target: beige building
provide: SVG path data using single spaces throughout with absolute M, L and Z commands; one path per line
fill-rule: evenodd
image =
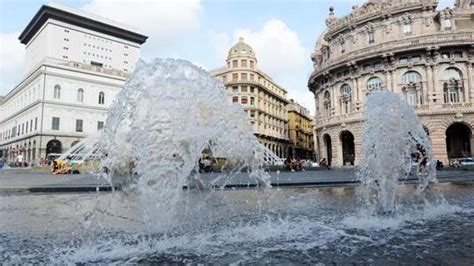
M 308 109 L 302 106 L 293 100 L 290 100 L 290 102 L 287 106 L 288 116 L 288 126 L 290 143 L 288 156 L 295 158 L 306 159 L 313 159 L 314 150 L 313 131 L 313 120 Z
M 436 158 L 446 163 L 452 158 L 472 157 L 472 132 L 474 125 L 474 0 L 455 0 L 455 7 L 437 10 L 437 0 L 371 0 L 359 7 L 354 7 L 350 14 L 338 19 L 331 7 L 329 17 L 326 21 L 327 28 L 317 42 L 312 58 L 314 65 L 314 71 L 310 77 L 308 86 L 314 94 L 316 111 L 315 130 L 315 148 L 319 158 L 326 158 L 334 165 L 359 163 L 362 145 L 362 118 L 366 97 L 372 90 L 389 90 L 400 94 L 408 103 L 414 107 L 431 139 Z
M 254 132 L 260 142 L 280 157 L 286 157 L 288 145 L 288 122 L 286 106 L 289 102 L 287 98 L 287 91 L 272 80 L 272 78 L 257 68 L 257 59 L 254 50 L 240 38 L 238 43 L 229 50 L 226 62 L 226 67 L 213 71 L 212 74 L 223 82 L 228 92 L 229 98 L 229 102 L 242 105 L 249 118 L 250 122 L 254 128 Z

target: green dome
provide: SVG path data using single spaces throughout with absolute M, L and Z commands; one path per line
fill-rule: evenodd
M 243 38 L 241 36 L 239 39 L 239 42 L 234 45 L 229 51 L 228 54 L 228 58 L 237 57 L 248 57 L 255 58 L 255 53 L 252 47 L 245 43 Z

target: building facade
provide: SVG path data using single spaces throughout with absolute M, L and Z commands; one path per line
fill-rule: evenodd
M 290 102 L 287 106 L 288 116 L 288 127 L 290 143 L 288 156 L 293 158 L 308 159 L 314 159 L 313 121 L 313 120 L 308 109 L 302 106 L 293 100 L 290 100 Z
M 308 87 L 314 94 L 316 111 L 315 126 L 315 148 L 319 158 L 326 158 L 334 165 L 358 164 L 362 146 L 362 117 L 367 96 L 372 90 L 389 90 L 397 93 L 407 101 L 414 108 L 431 139 L 435 156 L 446 164 L 451 158 L 472 157 L 474 117 L 474 0 L 457 0 L 453 8 L 437 10 L 437 0 L 371 0 L 359 7 L 355 6 L 350 14 L 338 19 L 331 7 L 329 17 L 326 21 L 327 28 L 317 41 L 312 58 L 314 70 L 310 77 Z
M 20 153 L 26 161 L 34 162 L 42 158 L 57 156 L 85 137 L 96 132 L 103 127 L 107 117 L 108 109 L 138 60 L 140 52 L 140 45 L 146 41 L 147 37 L 130 28 L 88 13 L 57 4 L 43 5 L 18 38 L 26 47 L 26 73 L 18 85 L 5 95 L 0 104 L 0 144 L 1 156 L 8 162 L 14 162 Z
M 254 132 L 260 142 L 280 157 L 286 157 L 288 152 L 288 122 L 286 106 L 289 102 L 287 98 L 287 91 L 272 80 L 272 78 L 257 68 L 257 59 L 253 49 L 240 38 L 238 43 L 229 50 L 225 67 L 211 72 L 211 74 L 223 82 L 227 90 L 229 97 L 229 102 L 242 105 L 254 129 Z

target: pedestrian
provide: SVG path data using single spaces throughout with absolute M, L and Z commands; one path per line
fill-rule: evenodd
M 328 170 L 332 170 L 331 169 L 326 160 L 326 158 L 322 158 L 319 163 L 320 167 L 324 167 Z

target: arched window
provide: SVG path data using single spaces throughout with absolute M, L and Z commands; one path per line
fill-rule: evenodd
M 409 105 L 414 106 L 418 104 L 422 104 L 422 78 L 420 74 L 418 72 L 414 71 L 409 71 L 402 75 L 402 84 L 404 84 L 403 88 L 402 88 L 405 93 L 405 97 Z
M 444 102 L 447 103 L 456 103 L 461 102 L 461 91 L 463 87 L 462 75 L 460 71 L 458 69 L 454 68 L 449 68 L 444 71 L 442 76 L 443 78 L 443 82 Z
M 79 102 L 83 102 L 84 100 L 84 90 L 81 88 L 79 88 L 77 92 L 77 101 Z
M 324 108 L 325 114 L 326 116 L 330 116 L 331 112 L 331 98 L 329 90 L 324 93 Z
M 383 81 L 380 78 L 376 77 L 371 77 L 367 82 L 367 88 L 368 92 L 370 92 L 376 90 L 382 90 L 383 85 Z
M 421 76 L 418 72 L 414 71 L 408 71 L 403 75 L 402 80 L 403 84 L 405 84 L 416 83 L 421 82 Z
M 98 101 L 99 104 L 104 104 L 105 102 L 105 96 L 104 92 L 99 92 L 99 96 Z
M 346 83 L 347 84 L 343 84 L 340 89 L 341 96 L 342 112 L 345 114 L 349 114 L 351 111 L 351 94 L 352 90 L 350 85 Z
M 350 85 L 346 83 L 347 84 L 343 84 L 341 87 L 340 91 L 342 96 L 346 95 L 350 95 L 352 90 Z
M 54 99 L 60 99 L 61 93 L 61 89 L 60 85 L 56 84 L 54 87 Z
M 443 73 L 443 80 L 447 81 L 452 80 L 461 80 L 461 74 L 459 70 L 455 68 L 447 68 Z

